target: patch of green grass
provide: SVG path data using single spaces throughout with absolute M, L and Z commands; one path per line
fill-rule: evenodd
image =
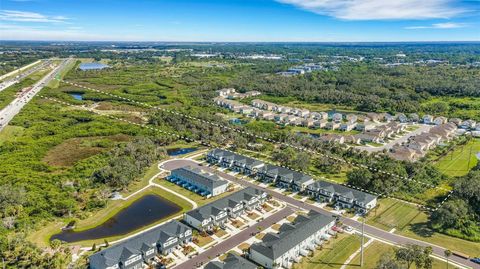
M 0 132 L 0 146 L 4 143 L 8 141 L 13 141 L 18 137 L 19 137 L 23 134 L 24 130 L 24 128 L 19 126 L 13 126 L 7 125 Z
M 404 203 L 390 199 L 382 199 L 377 209 L 372 210 L 369 215 L 367 223 L 376 226 L 385 230 L 388 230 L 394 228 L 398 229 L 402 229 L 406 227 L 420 212 L 417 207 Z
M 455 177 L 456 176 L 463 176 L 467 174 L 471 169 L 477 165 L 478 161 L 475 155 L 480 152 L 480 139 L 476 138 L 478 139 L 473 139 L 464 145 L 457 146 L 457 148 L 443 157 L 435 163 L 435 166 L 443 173 L 449 176 Z
M 313 257 L 304 257 L 299 264 L 294 264 L 293 269 L 318 269 L 335 268 L 339 268 L 343 265 L 350 255 L 354 253 L 360 246 L 360 241 L 358 236 L 354 235 L 340 234 L 337 239 L 331 239 L 329 243 L 324 245 L 322 250 L 316 250 Z

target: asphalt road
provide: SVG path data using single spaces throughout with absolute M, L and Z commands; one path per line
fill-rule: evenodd
M 201 264 L 205 265 L 207 263 L 212 259 L 225 253 L 236 246 L 252 237 L 251 234 L 258 231 L 257 227 L 268 227 L 274 224 L 290 215 L 295 212 L 293 209 L 287 206 L 283 209 L 275 213 L 269 217 L 249 227 L 235 235 L 210 248 L 196 256 L 181 264 L 180 264 L 174 268 L 188 269 L 197 268 Z
M 28 69 L 24 72 L 19 75 L 18 75 L 11 79 L 6 80 L 0 83 L 0 92 L 13 85 L 19 82 L 24 79 L 24 78 L 45 67 L 49 64 L 50 64 L 50 60 L 48 60 L 44 62 L 37 65 L 32 68 Z
M 42 90 L 44 86 L 48 84 L 62 69 L 66 67 L 68 63 L 71 59 L 66 59 L 49 73 L 33 85 L 29 91 L 24 93 L 20 96 L 16 97 L 11 103 L 4 108 L 5 109 L 0 110 L 0 131 L 7 125 L 35 95 Z
M 236 177 L 207 166 L 201 166 L 194 161 L 182 159 L 183 160 L 174 160 L 165 163 L 162 167 L 167 170 L 170 170 L 188 165 L 201 167 L 203 169 L 207 171 L 214 172 L 227 179 L 246 187 L 248 186 L 263 190 L 270 194 L 271 196 L 294 206 L 308 210 L 314 210 L 327 215 L 332 215 L 332 213 L 328 211 L 311 204 L 305 203 L 295 199 L 263 187 L 257 185 L 244 180 L 239 179 Z M 433 253 L 440 257 L 444 257 L 445 248 L 440 247 L 432 244 L 385 231 L 369 225 L 364 225 L 364 230 L 367 235 L 390 242 L 396 245 L 414 244 L 422 246 L 428 246 L 432 247 Z M 480 269 L 480 265 L 459 257 L 451 255 L 449 260 L 453 261 L 465 266 L 477 269 L 478 267 Z M 360 231 L 362 223 L 348 218 L 340 217 L 340 219 L 343 223 L 352 227 Z

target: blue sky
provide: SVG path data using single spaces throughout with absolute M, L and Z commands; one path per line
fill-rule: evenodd
M 64 40 L 133 41 L 282 41 L 318 42 L 347 41 L 353 42 L 362 41 L 480 41 L 480 0 L 285 0 L 90 0 L 0 0 L 0 40 Z

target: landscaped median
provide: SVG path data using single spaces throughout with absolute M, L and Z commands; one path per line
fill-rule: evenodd
M 94 228 L 104 223 L 121 211 L 126 208 L 139 199 L 146 195 L 151 194 L 157 195 L 179 206 L 182 209 L 177 213 L 163 218 L 126 234 L 121 235 L 82 241 L 69 243 L 66 245 L 79 245 L 83 247 L 90 247 L 94 244 L 98 245 L 103 244 L 106 240 L 109 242 L 116 241 L 139 232 L 148 228 L 155 226 L 168 220 L 180 216 L 184 213 L 192 209 L 192 205 L 187 201 L 173 193 L 167 192 L 157 187 L 151 187 L 141 192 L 136 194 L 128 200 L 109 200 L 106 207 L 85 219 L 78 221 L 74 230 L 74 232 L 79 232 Z M 62 227 L 66 226 L 66 223 L 62 222 L 56 222 L 56 223 L 48 225 L 43 229 L 33 233 L 29 237 L 30 240 L 40 246 L 48 246 L 51 236 L 60 232 Z

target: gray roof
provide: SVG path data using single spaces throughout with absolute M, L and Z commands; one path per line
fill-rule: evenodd
M 335 194 L 341 195 L 341 196 L 353 199 L 358 202 L 364 203 L 366 204 L 377 198 L 377 196 L 361 191 L 341 185 L 324 181 L 315 181 L 315 182 L 307 186 L 307 189 L 315 190 L 318 189 L 322 189 L 326 190 Z
M 205 267 L 205 269 L 256 269 L 258 266 L 244 258 L 240 256 L 230 253 L 228 253 L 226 259 L 222 262 L 217 261 L 209 262 Z
M 185 214 L 189 216 L 201 221 L 213 215 L 217 215 L 221 210 L 226 210 L 227 208 L 231 208 L 233 204 L 237 204 L 243 201 L 249 201 L 252 197 L 263 194 L 264 192 L 258 189 L 251 187 L 247 187 L 247 188 L 240 190 L 222 198 L 214 201 L 196 209 L 190 211 Z
M 176 174 L 185 178 L 188 178 L 204 186 L 207 186 L 213 189 L 220 186 L 228 184 L 228 181 L 222 178 L 215 174 L 209 173 L 198 168 L 194 168 L 190 166 L 185 166 L 172 170 L 171 174 Z
M 278 175 L 285 179 L 292 181 L 293 183 L 300 184 L 308 181 L 312 179 L 313 178 L 305 174 L 286 168 L 274 165 L 268 164 L 267 164 L 259 171 L 262 173 L 266 173 L 271 174 Z
M 325 215 L 315 211 L 309 211 L 308 216 L 298 215 L 293 224 L 283 224 L 280 228 L 280 232 L 277 234 L 270 233 L 265 236 L 260 243 L 256 243 L 251 246 L 251 250 L 257 251 L 266 257 L 274 260 L 281 256 L 313 234 L 317 232 L 326 226 L 335 221 L 335 218 L 331 216 Z
M 226 150 L 217 148 L 212 150 L 207 154 L 230 159 L 231 159 L 236 163 L 240 164 L 244 164 L 247 166 L 258 166 L 263 164 L 263 162 L 259 160 L 245 156 Z
M 109 247 L 90 256 L 89 258 L 90 268 L 94 269 L 99 268 L 105 268 L 126 261 L 132 254 L 140 254 L 150 248 L 156 248 L 156 244 L 162 244 L 171 237 L 177 237 L 177 235 L 191 229 L 186 225 L 181 223 L 176 220 L 172 220 L 172 221 L 148 231 L 140 234 L 122 242 Z

